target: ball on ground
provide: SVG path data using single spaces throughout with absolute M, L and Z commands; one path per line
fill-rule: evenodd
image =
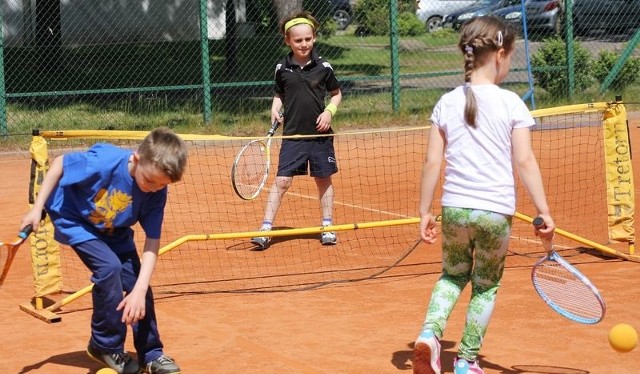
M 117 371 L 113 370 L 115 369 L 107 368 L 102 368 L 97 371 L 96 374 L 117 374 Z
M 636 347 L 638 340 L 638 335 L 635 329 L 631 325 L 623 323 L 614 325 L 609 332 L 608 336 L 611 347 L 616 351 L 625 353 L 632 351 Z

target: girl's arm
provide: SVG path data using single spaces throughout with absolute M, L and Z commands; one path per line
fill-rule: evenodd
M 422 239 L 426 242 L 431 244 L 435 242 L 437 235 L 436 226 L 436 222 L 431 213 L 433 199 L 438 180 L 439 180 L 441 167 L 444 156 L 444 150 L 446 142 L 442 131 L 436 126 L 432 124 L 429 135 L 429 139 L 426 157 L 423 167 L 421 182 L 420 193 L 419 213 L 421 218 L 420 225 L 420 234 Z
M 537 230 L 537 231 L 543 239 L 549 240 L 553 238 L 553 233 L 555 226 L 548 207 L 545 194 L 542 177 L 535 155 L 531 146 L 531 137 L 529 128 L 518 128 L 513 130 L 512 137 L 512 145 L 514 161 L 516 165 L 519 175 L 537 211 L 537 215 L 544 219 L 546 228 Z

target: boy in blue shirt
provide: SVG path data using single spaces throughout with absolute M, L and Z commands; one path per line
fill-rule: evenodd
M 30 223 L 36 231 L 44 208 L 55 226 L 55 239 L 63 244 L 71 246 L 92 273 L 91 280 L 94 284 L 92 292 L 93 301 L 92 330 L 87 352 L 90 357 L 121 373 L 138 373 L 141 368 L 152 374 L 178 374 L 180 369 L 171 358 L 164 354 L 157 327 L 153 295 L 149 284 L 157 260 L 168 185 L 181 179 L 187 163 L 187 149 L 185 143 L 168 128 L 158 128 L 149 133 L 135 152 L 108 144 L 96 144 L 86 151 L 66 154 L 55 159 L 45 177 L 31 211 L 23 219 L 21 228 Z M 146 236 L 141 260 L 136 249 L 132 226 L 139 222 Z M 133 360 L 124 350 L 127 326 L 131 324 L 138 361 Z

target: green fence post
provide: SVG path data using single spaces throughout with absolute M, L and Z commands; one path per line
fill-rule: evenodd
M 201 52 L 202 74 L 203 98 L 203 119 L 205 124 L 210 124 L 212 120 L 211 95 L 210 61 L 209 60 L 208 29 L 207 0 L 200 0 L 200 30 Z
M 0 6 L 0 133 L 3 137 L 8 135 L 7 115 L 6 106 L 6 89 L 5 82 L 4 59 L 4 38 L 3 27 L 2 27 L 4 20 L 2 9 Z
M 573 15 L 572 17 L 573 9 L 573 0 L 565 0 L 565 13 L 564 18 L 566 21 L 566 39 L 567 70 L 568 98 L 573 98 L 575 94 L 575 67 L 574 44 L 574 40 Z
M 398 31 L 398 0 L 390 0 L 389 4 L 390 10 L 389 14 L 390 30 L 391 69 L 392 89 L 392 109 L 395 114 L 399 111 L 400 99 L 400 85 L 399 62 L 399 50 L 398 46 L 399 42 Z
M 604 80 L 600 88 L 600 94 L 607 90 L 613 81 L 622 69 L 625 63 L 628 59 L 640 41 L 640 28 L 636 30 L 634 35 L 627 45 L 627 46 L 618 59 L 613 67 Z

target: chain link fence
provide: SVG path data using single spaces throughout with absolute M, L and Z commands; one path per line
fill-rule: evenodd
M 187 131 L 244 134 L 268 126 L 275 63 L 289 52 L 277 28 L 278 21 L 295 10 L 308 9 L 322 22 L 317 48 L 332 65 L 343 85 L 344 99 L 336 125 L 357 124 L 388 125 L 401 116 L 422 123 L 441 94 L 462 82 L 462 60 L 457 47 L 457 30 L 465 20 L 492 13 L 511 22 L 520 34 L 512 60 L 512 72 L 505 84 L 535 107 L 535 98 L 546 95 L 570 97 L 577 91 L 620 92 L 636 79 L 640 66 L 638 59 L 640 0 L 525 0 L 410 0 L 196 0 L 168 1 L 158 0 L 116 1 L 4 0 L 2 4 L 2 58 L 0 62 L 0 132 L 4 134 L 29 133 L 35 128 L 62 129 L 78 128 L 144 130 L 163 125 Z

